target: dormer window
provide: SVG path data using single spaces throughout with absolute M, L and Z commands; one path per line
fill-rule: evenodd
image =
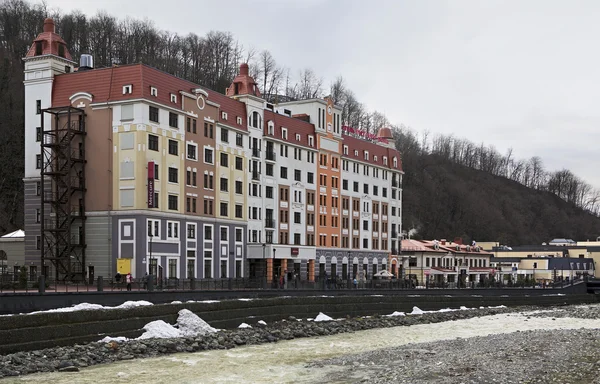
M 285 128 L 281 128 L 281 135 L 283 140 L 287 140 L 288 138 L 287 133 L 287 129 Z
M 150 87 L 150 92 L 151 96 L 157 97 L 157 88 L 155 87 Z
M 314 137 L 312 136 L 308 136 L 308 143 L 310 147 L 314 147 Z
M 35 54 L 38 55 L 42 55 L 43 51 L 43 46 L 41 41 L 37 41 L 36 43 L 35 41 Z
M 374 156 L 373 158 L 374 162 L 377 162 L 378 159 L 377 156 Z
M 300 134 L 296 134 L 295 137 L 296 135 L 296 141 L 300 141 L 301 139 L 301 138 Z
M 348 147 L 349 146 L 345 145 L 343 147 L 343 153 L 344 155 L 348 155 Z
M 250 123 L 251 127 L 256 128 L 260 128 L 262 124 L 260 119 L 261 119 L 260 115 L 257 111 L 253 111 L 251 115 L 251 121 Z
M 61 57 L 65 57 L 65 46 L 63 44 L 59 44 L 58 47 L 58 56 Z
M 132 92 L 133 85 L 132 87 L 131 83 L 130 85 L 124 85 L 123 88 L 123 93 L 124 95 L 129 94 L 133 93 Z
M 354 156 L 358 156 L 358 150 L 355 150 L 354 152 Z
M 369 160 L 369 155 L 368 151 L 364 151 L 364 160 Z
M 384 155 L 383 160 L 384 165 L 388 165 L 388 161 L 387 156 L 386 158 Z
M 177 96 L 174 94 L 170 94 L 170 98 L 171 102 L 176 103 L 177 103 Z
M 396 168 L 397 168 L 397 159 L 395 156 L 393 159 L 393 167 Z
M 269 121 L 268 126 L 268 135 L 274 135 L 274 125 L 272 121 Z
M 221 115 L 221 119 L 226 121 L 228 117 L 227 112 L 222 112 Z M 239 122 L 238 123 L 239 125 Z
M 241 117 L 237 117 L 237 123 L 238 125 L 242 125 L 243 124 L 242 119 Z

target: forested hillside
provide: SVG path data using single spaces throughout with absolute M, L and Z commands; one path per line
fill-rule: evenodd
M 19 0 L 2 0 L 0 7 L 0 234 L 23 227 L 23 189 L 22 185 L 24 148 L 23 115 L 23 58 L 32 41 L 42 29 L 44 17 L 54 17 L 58 33 L 65 39 L 75 61 L 84 53 L 93 54 L 96 67 L 142 62 L 223 93 L 236 74 L 240 63 L 249 61 L 251 70 L 265 97 L 271 102 L 331 95 L 343 109 L 342 119 L 344 124 L 374 132 L 381 126 L 391 126 L 397 136 L 406 174 L 404 181 L 404 229 L 417 229 L 418 236 L 433 238 L 461 236 L 466 239 L 497 240 L 507 244 L 536 243 L 563 236 L 579 239 L 594 238 L 600 234 L 600 193 L 568 170 L 547 172 L 537 156 L 527 160 L 515 159 L 510 151 L 503 156 L 492 147 L 442 135 L 415 134 L 410 128 L 390 123 L 384 114 L 365 108 L 340 76 L 329 85 L 311 69 L 291 69 L 280 66 L 269 51 L 245 48 L 231 33 L 212 31 L 201 37 L 193 33 L 183 36 L 160 30 L 152 22 L 133 19 L 120 19 L 102 12 L 93 16 L 76 12 L 68 13 L 47 9 L 43 3 L 29 3 Z

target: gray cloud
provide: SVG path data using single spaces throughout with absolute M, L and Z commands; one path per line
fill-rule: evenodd
M 501 153 L 512 147 L 517 158 L 541 157 L 548 169 L 568 168 L 594 185 L 600 186 L 600 177 L 594 167 L 600 117 L 600 55 L 596 47 L 596 39 L 600 34 L 600 2 L 540 0 L 517 1 L 475 0 L 370 1 L 278 0 L 178 1 L 171 6 L 139 0 L 82 2 L 73 0 L 48 0 L 48 5 L 69 11 L 77 8 L 90 15 L 102 8 L 116 16 L 148 17 L 160 28 L 183 34 L 194 32 L 201 35 L 211 30 L 229 30 L 246 46 L 270 50 L 277 61 L 295 71 L 309 67 L 325 78 L 327 83 L 342 74 L 360 99 L 370 108 L 385 112 L 392 122 L 407 124 L 418 131 L 427 130 L 433 133 L 446 133 L 495 146 Z

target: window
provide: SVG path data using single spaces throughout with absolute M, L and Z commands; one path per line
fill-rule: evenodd
M 228 129 L 222 128 L 221 129 L 221 141 L 225 143 L 228 143 L 229 141 L 229 133 Z
M 213 175 L 205 174 L 204 175 L 204 188 L 207 189 L 214 189 L 213 184 L 214 177 Z
M 197 120 L 195 119 L 193 119 L 192 124 L 192 133 L 196 134 L 197 132 Z
M 39 196 L 41 195 L 41 182 L 37 181 L 39 182 L 36 182 L 36 195 Z
M 314 147 L 314 138 L 313 136 L 309 136 L 308 139 L 308 143 L 310 147 Z
M 168 209 L 171 210 L 178 210 L 178 196 L 174 195 L 168 195 Z
M 152 96 L 157 97 L 157 88 L 153 87 L 150 87 L 151 95 Z
M 171 240 L 180 238 L 179 237 L 179 223 L 177 222 L 167 221 L 167 239 L 171 239 Z
M 155 163 L 154 168 L 154 178 L 155 180 L 159 180 L 159 165 Z
M 220 205 L 220 215 L 223 216 L 228 216 L 228 203 L 226 202 L 221 202 Z
M 42 132 L 41 127 L 37 127 L 36 130 L 36 140 L 37 142 L 41 142 L 42 134 Z
M 220 240 L 223 241 L 227 241 L 228 239 L 228 227 L 224 226 L 221 226 L 220 229 Z
M 147 222 L 148 227 L 148 231 L 147 233 L 149 237 L 160 237 L 160 220 L 156 220 L 150 219 Z
M 235 207 L 235 217 L 238 218 L 243 218 L 243 208 L 241 204 L 236 204 Z
M 228 154 L 226 153 L 221 153 L 220 156 L 220 165 L 223 167 L 229 167 L 228 162 Z
M 205 148 L 204 151 L 204 162 L 206 163 L 213 164 L 213 150 L 211 149 Z
M 266 166 L 265 171 L 267 176 L 274 176 L 274 169 L 273 164 L 267 163 Z
M 243 147 L 243 135 L 240 133 L 236 133 L 236 145 L 242 147 Z
M 36 100 L 36 114 L 41 114 L 41 100 Z
M 228 192 L 228 179 L 226 178 L 221 177 L 220 180 L 220 190 L 223 192 Z
M 238 180 L 236 180 L 235 183 L 235 193 L 238 194 L 243 194 L 243 182 Z
M 235 162 L 235 169 L 238 170 L 243 170 L 243 159 L 241 157 L 237 157 L 236 155 Z
M 159 145 L 158 136 L 150 134 L 149 133 L 148 140 L 148 148 L 149 150 L 158 151 L 159 149 Z
M 312 184 L 314 184 L 314 173 L 310 172 L 308 172 L 307 175 L 307 183 Z
M 273 187 L 271 186 L 266 186 L 265 189 L 266 198 L 268 198 L 272 199 L 273 197 Z
M 294 212 L 294 223 L 299 224 L 301 224 L 301 213 L 299 212 Z
M 197 145 L 191 144 L 187 144 L 187 159 L 193 160 L 197 160 Z
M 169 259 L 168 262 L 168 278 L 172 279 L 176 279 L 177 277 L 177 259 Z
M 122 93 L 125 95 L 126 94 L 131 94 L 132 92 L 132 86 L 131 84 L 129 85 L 124 85 L 122 89 Z
M 36 169 L 41 169 L 42 167 L 42 158 L 41 154 L 37 154 L 36 157 Z
M 368 184 L 364 184 L 363 187 L 363 193 L 368 194 L 369 192 L 369 186 Z
M 178 142 L 174 140 L 169 139 L 168 146 L 168 150 L 170 155 L 174 155 L 177 156 L 178 154 Z
M 294 180 L 297 181 L 301 181 L 301 170 L 297 169 L 295 169 L 294 172 Z
M 168 181 L 171 183 L 178 183 L 178 170 L 177 168 L 169 167 L 168 170 Z
M 213 230 L 212 232 L 213 227 L 209 225 L 205 225 L 204 228 L 204 240 L 207 241 L 205 240 L 211 241 L 213 238 L 212 233 L 213 235 Z M 211 257 L 210 255 L 209 257 Z
M 280 177 L 284 179 L 287 179 L 287 167 L 280 167 Z
M 178 116 L 176 113 L 170 112 L 169 113 L 169 126 L 171 127 L 178 128 Z
M 213 138 L 214 126 L 213 124 L 210 124 L 206 122 L 204 124 L 204 136 L 212 139 Z
M 41 209 L 36 209 L 36 223 L 40 223 L 41 221 Z
M 157 107 L 150 106 L 149 109 L 149 119 L 150 121 L 158 123 L 159 121 L 159 111 Z

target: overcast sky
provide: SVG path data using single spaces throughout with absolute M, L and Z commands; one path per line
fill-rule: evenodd
M 600 34 L 600 1 L 570 0 L 513 0 L 509 1 L 481 0 L 388 0 L 252 0 L 180 0 L 171 2 L 140 0 L 47 0 L 47 5 L 67 11 L 78 9 L 91 16 L 102 9 L 118 17 L 149 18 L 159 28 L 185 35 L 190 32 L 202 35 L 212 30 L 231 31 L 245 47 L 269 50 L 279 64 L 290 68 L 294 74 L 302 68 L 310 67 L 323 77 L 327 86 L 337 75 L 342 75 L 360 100 L 370 109 L 384 112 L 393 123 L 404 123 L 419 132 L 446 133 L 495 146 L 502 154 L 512 147 L 517 158 L 541 157 L 547 169 L 568 168 L 595 186 L 600 188 L 600 175 L 597 171 L 597 145 L 600 141 L 600 52 L 597 45 Z

